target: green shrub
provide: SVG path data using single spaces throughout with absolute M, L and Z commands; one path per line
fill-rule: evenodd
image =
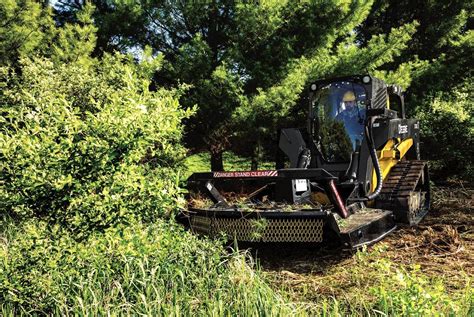
M 421 121 L 421 132 L 423 157 L 431 161 L 431 167 L 433 175 L 436 179 L 446 179 L 450 177 L 460 177 L 468 180 L 474 183 L 474 169 L 472 157 L 474 156 L 474 105 L 472 102 L 473 89 L 472 80 L 468 80 L 449 93 L 445 93 L 439 94 L 433 98 L 427 100 L 426 103 L 419 108 L 416 115 Z
M 24 60 L 20 75 L 15 75 L 11 69 L 1 68 L 3 91 L 0 94 L 1 127 L 0 142 L 0 210 L 17 219 L 38 217 L 54 223 L 60 223 L 74 232 L 80 237 L 89 233 L 91 229 L 103 229 L 117 223 L 128 222 L 132 218 L 152 220 L 170 213 L 175 208 L 179 197 L 178 178 L 178 164 L 184 153 L 181 143 L 181 120 L 190 114 L 180 109 L 177 99 L 179 92 L 161 89 L 149 91 L 150 77 L 159 65 L 159 59 L 146 59 L 137 65 L 126 56 L 104 56 L 100 62 L 93 60 L 87 64 L 73 63 L 56 65 L 47 59 Z
M 0 222 L 0 314 L 115 315 L 131 314 L 166 315 L 250 315 L 256 313 L 274 315 L 290 315 L 296 308 L 283 302 L 248 265 L 245 258 L 240 255 L 227 255 L 219 241 L 200 240 L 165 218 L 181 203 L 179 181 L 184 150 L 181 144 L 181 120 L 191 114 L 182 110 L 177 101 L 180 92 L 161 89 L 150 91 L 150 79 L 161 59 L 144 59 L 138 64 L 126 57 L 106 55 L 101 61 L 93 60 L 57 64 L 47 59 L 23 60 L 19 76 L 10 68 L 1 68 L 0 118 L 0 214 L 3 218 Z

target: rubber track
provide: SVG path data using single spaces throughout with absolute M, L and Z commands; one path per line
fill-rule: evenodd
M 393 210 L 397 218 L 397 222 L 404 222 L 412 224 L 417 222 L 421 219 L 423 215 L 418 215 L 417 210 L 410 210 L 409 199 L 411 193 L 413 193 L 421 177 L 424 168 L 427 163 L 427 161 L 403 161 L 394 166 L 385 180 L 380 194 L 376 201 L 377 208 Z

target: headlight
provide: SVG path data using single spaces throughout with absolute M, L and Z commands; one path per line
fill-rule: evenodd
M 312 91 L 316 91 L 317 90 L 317 86 L 314 82 L 313 84 L 311 84 L 310 88 Z
M 366 84 L 370 83 L 371 79 L 370 76 L 366 76 L 368 75 L 364 76 L 363 75 L 362 81 L 365 85 Z

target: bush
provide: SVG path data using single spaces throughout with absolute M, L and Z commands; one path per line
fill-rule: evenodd
M 416 115 L 421 120 L 421 132 L 423 157 L 430 160 L 432 172 L 435 179 L 446 179 L 450 177 L 458 177 L 466 179 L 474 184 L 474 169 L 472 157 L 474 156 L 474 106 L 471 100 L 473 93 L 472 80 L 468 80 L 449 93 L 445 93 L 439 94 L 432 98 L 419 108 Z
M 100 61 L 91 59 L 59 64 L 46 59 L 22 60 L 21 75 L 16 75 L 11 68 L 1 68 L 0 110 L 2 114 L 0 134 L 0 224 L 0 314 L 113 315 L 131 314 L 164 315 L 250 315 L 255 313 L 291 315 L 295 308 L 284 303 L 247 264 L 245 257 L 226 254 L 219 241 L 200 240 L 165 218 L 179 207 L 181 190 L 178 185 L 184 151 L 181 145 L 181 120 L 191 114 L 180 108 L 177 100 L 180 92 L 161 89 L 150 91 L 150 80 L 160 60 L 144 58 L 139 64 L 122 55 L 106 56 Z
M 0 141 L 0 210 L 16 219 L 40 218 L 52 223 L 59 223 L 74 232 L 78 238 L 88 234 L 90 230 L 103 229 L 117 223 L 129 222 L 132 217 L 148 221 L 167 215 L 175 209 L 179 198 L 178 177 L 179 171 L 178 164 L 184 153 L 181 143 L 181 120 L 190 114 L 180 109 L 177 99 L 179 92 L 161 89 L 149 91 L 150 78 L 158 66 L 159 60 L 146 59 L 138 65 L 124 55 L 104 56 L 100 62 L 93 60 L 87 64 L 73 63 L 56 65 L 47 59 L 24 60 L 20 76 L 15 76 L 10 68 L 1 68 L 3 90 L 0 94 L 0 110 L 2 114 Z

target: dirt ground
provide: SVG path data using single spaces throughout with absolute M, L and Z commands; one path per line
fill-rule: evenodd
M 436 188 L 432 194 L 432 206 L 428 214 L 416 228 L 404 227 L 400 228 L 380 242 L 368 249 L 369 253 L 375 248 L 383 251 L 375 255 L 406 266 L 419 265 L 423 274 L 442 277 L 446 288 L 454 290 L 464 286 L 466 275 L 474 276 L 474 189 L 467 189 L 461 186 L 455 187 Z M 296 246 L 277 246 L 261 248 L 253 251 L 263 271 L 277 287 L 290 290 L 295 298 L 308 300 L 311 293 L 321 296 L 325 295 L 338 296 L 341 284 L 350 283 L 351 276 L 347 269 L 356 264 L 357 258 L 354 253 L 341 253 L 337 251 L 305 246 Z

